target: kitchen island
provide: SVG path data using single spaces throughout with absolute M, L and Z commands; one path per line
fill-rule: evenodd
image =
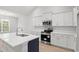
M 0 34 L 0 51 L 7 52 L 38 52 L 39 50 L 39 37 L 34 35 L 29 34 L 25 34 L 27 35 L 25 36 L 16 35 L 16 33 L 7 33 L 3 34 Z

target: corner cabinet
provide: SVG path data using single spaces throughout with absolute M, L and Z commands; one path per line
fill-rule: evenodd
M 52 26 L 76 26 L 76 25 L 74 21 L 74 15 L 73 11 L 68 11 L 70 12 L 65 12 L 59 13 L 52 15 Z

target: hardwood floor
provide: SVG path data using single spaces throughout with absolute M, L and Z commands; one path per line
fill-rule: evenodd
M 74 52 L 71 50 L 62 48 L 50 45 L 45 44 L 40 42 L 39 45 L 39 51 L 42 52 Z

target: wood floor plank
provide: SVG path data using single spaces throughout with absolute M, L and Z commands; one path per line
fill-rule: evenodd
M 43 43 L 39 43 L 39 51 L 42 52 L 72 52 L 72 51 L 62 48 L 57 47 L 55 46 L 47 45 Z

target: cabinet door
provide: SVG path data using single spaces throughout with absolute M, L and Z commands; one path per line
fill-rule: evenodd
M 51 34 L 51 44 L 54 45 L 58 45 L 58 43 L 59 43 L 57 38 L 56 35 L 57 34 Z
M 54 15 L 52 17 L 52 26 L 58 26 L 58 22 L 57 17 L 58 16 Z
M 59 42 L 60 42 L 59 46 L 66 48 L 67 46 L 67 41 L 65 37 L 65 35 L 60 35 L 59 38 Z
M 63 14 L 63 16 L 64 26 L 73 26 L 74 25 L 73 22 L 73 13 L 71 12 L 67 12 Z
M 74 26 L 74 24 L 73 13 L 71 12 L 63 12 L 65 13 L 54 14 L 52 17 L 52 26 Z
M 72 37 L 68 37 L 67 44 L 67 48 L 74 49 L 75 51 L 76 47 L 76 38 Z
M 56 14 L 52 16 L 52 26 L 63 26 L 64 22 L 63 24 L 63 13 L 59 13 L 61 14 Z
M 59 34 L 55 34 L 54 36 L 54 33 L 51 40 L 51 44 L 56 45 L 61 47 L 65 47 L 66 49 L 67 45 L 67 41 L 64 36 L 64 35 Z
M 53 45 L 60 46 L 60 43 L 58 39 L 54 38 L 52 39 L 51 40 L 51 44 Z
M 58 25 L 56 26 L 63 26 L 63 13 L 59 14 L 56 15 Z
M 77 17 L 78 13 L 79 10 L 77 8 L 73 8 L 73 17 L 74 21 L 72 22 L 74 22 L 74 26 L 77 26 L 77 19 L 78 15 Z

